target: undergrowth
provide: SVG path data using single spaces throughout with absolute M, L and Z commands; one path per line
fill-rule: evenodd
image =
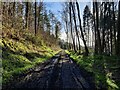
M 120 66 L 120 60 L 119 58 L 115 56 L 111 56 L 97 55 L 86 56 L 80 55 L 75 54 L 77 53 L 71 52 L 70 52 L 66 50 L 66 53 L 70 54 L 70 57 L 74 59 L 74 60 L 79 66 L 83 68 L 89 72 L 95 73 L 94 74 L 95 81 L 96 86 L 99 90 L 101 88 L 105 89 L 105 88 L 109 90 L 119 90 L 120 88 L 120 77 L 119 79 L 120 70 L 119 72 Z
M 28 32 L 23 31 L 19 31 L 12 29 L 2 28 L 4 29 L 2 33 L 2 39 L 0 41 L 0 47 L 1 47 L 0 51 L 2 55 L 2 67 L 1 65 L 0 70 L 2 73 L 2 79 L 0 79 L 0 82 L 4 84 L 8 83 L 8 82 L 14 78 L 14 76 L 18 75 L 25 72 L 29 69 L 34 67 L 38 64 L 43 62 L 47 60 L 53 56 L 57 53 L 58 53 L 60 49 L 56 47 L 57 48 L 56 51 L 52 49 L 52 47 L 47 46 L 44 40 L 43 40 L 39 37 L 32 34 Z

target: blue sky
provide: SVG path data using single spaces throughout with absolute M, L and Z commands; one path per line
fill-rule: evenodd
M 46 6 L 46 9 L 49 11 L 50 10 L 54 13 L 58 20 L 61 20 L 61 16 L 59 12 L 60 11 L 62 10 L 62 1 L 61 3 L 57 2 L 45 2 Z
M 61 14 L 60 13 L 62 10 L 63 6 L 61 5 L 65 2 L 45 2 L 46 8 L 48 11 L 50 10 L 54 13 L 58 20 L 62 22 L 61 18 Z M 91 6 L 91 3 L 89 2 L 79 2 L 80 8 L 81 20 L 82 22 L 82 19 L 83 11 L 86 5 Z M 61 33 L 61 37 L 60 38 L 64 40 L 66 39 L 66 35 L 64 30 L 62 27 Z
M 60 20 L 61 16 L 61 15 L 59 11 L 61 11 L 63 7 L 62 8 L 62 4 L 65 2 L 45 2 L 46 6 L 47 11 L 48 10 L 51 10 L 60 21 L 61 19 Z M 83 11 L 86 5 L 89 5 L 90 7 L 90 3 L 88 2 L 80 2 L 80 6 L 81 16 L 83 15 Z

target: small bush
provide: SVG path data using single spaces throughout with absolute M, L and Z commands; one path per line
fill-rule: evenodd
M 42 45 L 42 41 L 40 37 L 36 36 L 33 35 L 29 33 L 25 33 L 25 36 L 24 36 L 27 41 L 31 41 L 33 44 L 40 46 Z

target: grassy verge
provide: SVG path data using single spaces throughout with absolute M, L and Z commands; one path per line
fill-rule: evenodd
M 34 67 L 38 64 L 43 62 L 47 60 L 53 56 L 57 53 L 58 53 L 60 49 L 57 49 L 57 51 L 51 49 L 51 47 L 46 46 L 46 45 L 40 38 L 36 37 L 31 34 L 26 33 L 26 35 L 23 31 L 20 37 L 19 35 L 18 37 L 17 33 L 13 32 L 11 32 L 8 36 L 4 37 L 0 40 L 0 49 L 1 47 L 0 51 L 2 55 L 2 62 L 0 64 L 2 63 L 2 66 L 0 68 L 0 72 L 2 72 L 2 79 L 0 79 L 0 83 L 5 84 L 9 82 L 10 80 L 14 79 L 14 76 L 18 75 L 25 72 L 29 69 Z M 6 34 L 5 31 L 4 34 Z
M 120 80 L 119 76 L 120 70 L 119 72 L 120 66 L 119 67 L 120 63 L 120 59 L 118 57 L 112 56 L 101 56 L 103 55 L 90 56 L 86 57 L 82 55 L 78 55 L 73 52 L 70 52 L 66 50 L 67 53 L 71 55 L 69 56 L 74 59 L 76 63 L 82 67 L 89 72 L 93 72 L 95 76 L 94 79 L 95 77 L 95 81 L 94 81 L 96 85 L 96 86 L 98 89 L 101 88 L 107 88 L 109 90 L 119 90 L 120 88 L 120 82 L 119 84 Z

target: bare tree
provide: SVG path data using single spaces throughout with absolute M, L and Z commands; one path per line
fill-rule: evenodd
M 78 41 L 78 45 L 79 53 L 81 49 L 79 36 L 78 33 L 76 21 L 75 8 L 74 2 L 73 5 L 71 1 L 70 3 L 72 7 L 73 15 L 73 17 L 75 26 L 75 30 Z M 77 45 L 77 44 L 76 43 L 76 45 Z
M 88 56 L 89 51 L 88 50 L 85 39 L 84 40 L 84 35 L 83 34 L 81 22 L 80 15 L 79 5 L 77 1 L 76 3 L 78 14 L 78 16 L 80 28 L 82 38 L 85 48 L 85 55 Z
M 72 24 L 72 19 L 71 6 L 71 2 L 69 2 L 69 10 L 70 22 L 70 27 L 71 35 L 73 43 L 73 48 L 76 53 L 75 43 L 73 35 Z

